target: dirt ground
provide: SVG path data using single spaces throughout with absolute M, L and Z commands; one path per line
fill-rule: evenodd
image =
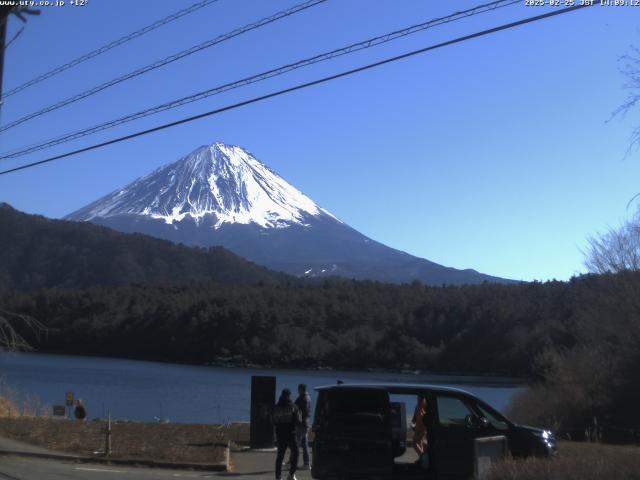
M 248 441 L 249 427 L 247 423 L 240 423 L 225 425 L 208 425 L 165 423 L 111 422 L 111 439 L 112 457 L 119 458 L 144 459 L 171 462 L 198 463 L 216 464 L 224 461 L 227 444 L 244 444 Z M 52 417 L 23 417 L 0 417 L 0 435 L 58 451 L 90 456 L 104 454 L 107 421 L 81 421 Z

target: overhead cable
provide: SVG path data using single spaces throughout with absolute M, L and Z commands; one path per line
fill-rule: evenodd
M 229 32 L 174 54 L 128 73 L 96 86 L 37 111 L 31 113 L 0 127 L 0 132 L 8 130 L 32 119 L 59 109 L 63 107 L 96 94 L 106 89 L 172 63 L 193 54 L 243 34 L 292 15 L 327 1 L 328 0 L 308 0 L 300 4 Z
M 100 124 L 73 132 L 39 143 L 0 154 L 0 160 L 16 158 L 80 138 L 155 114 L 191 103 L 225 92 L 282 75 L 291 71 L 379 45 L 431 28 L 504 7 L 521 3 L 521 0 L 499 0 L 418 24 L 330 51 L 238 80 L 218 86 L 187 96 L 111 120 Z
M 151 128 L 65 153 L 2 171 L 0 171 L 0 175 L 4 175 L 76 155 L 128 140 L 218 114 L 289 93 L 300 90 L 365 71 L 384 65 L 444 47 L 520 26 L 592 6 L 595 4 L 586 3 L 581 5 L 577 5 L 552 11 L 470 34 L 389 58 L 308 82 L 303 83 L 287 88 L 199 114 L 164 124 Z
M 1 98 L 3 99 L 22 91 L 47 79 L 57 75 L 86 61 L 154 30 L 173 21 L 207 6 L 221 0 L 201 0 L 188 7 L 178 11 L 159 20 L 147 26 L 119 38 L 109 43 L 91 51 L 36 77 L 22 84 L 17 86 L 3 94 Z

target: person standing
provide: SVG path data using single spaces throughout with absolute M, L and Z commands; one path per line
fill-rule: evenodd
M 75 418 L 79 420 L 85 420 L 87 415 L 86 409 L 81 399 L 77 399 L 75 402 L 75 406 L 74 413 Z
M 277 453 L 275 465 L 275 474 L 276 480 L 282 480 L 282 465 L 287 448 L 290 448 L 290 463 L 289 474 L 286 480 L 296 480 L 295 473 L 297 466 L 299 452 L 296 440 L 296 430 L 302 419 L 300 411 L 291 398 L 291 391 L 287 388 L 282 390 L 280 397 L 273 410 L 272 420 L 275 427 L 275 431 L 277 448 Z
M 311 403 L 311 398 L 307 391 L 307 386 L 304 384 L 298 384 L 298 396 L 295 403 L 301 413 L 302 421 L 298 426 L 296 432 L 298 446 L 302 448 L 303 462 L 302 470 L 310 470 L 310 462 L 308 444 L 308 435 L 310 424 L 312 406 Z

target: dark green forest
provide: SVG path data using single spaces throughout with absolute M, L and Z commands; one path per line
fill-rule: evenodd
M 596 280 L 588 278 L 569 284 L 559 282 L 544 284 L 535 283 L 518 286 L 486 284 L 477 286 L 434 288 L 416 283 L 402 286 L 364 282 L 332 280 L 317 286 L 286 285 L 272 286 L 228 285 L 209 283 L 192 283 L 182 286 L 135 285 L 112 288 L 52 289 L 29 293 L 6 293 L 1 299 L 3 309 L 36 317 L 52 330 L 39 347 L 47 351 L 149 358 L 171 361 L 270 365 L 288 367 L 380 368 L 527 375 L 535 372 L 533 359 L 549 347 L 570 348 L 576 343 L 576 327 L 583 302 L 592 298 L 591 283 Z
M 38 347 L 45 351 L 122 356 L 185 362 L 251 364 L 296 367 L 375 368 L 533 376 L 545 374 L 545 351 L 565 351 L 592 341 L 599 349 L 621 347 L 637 334 L 640 305 L 640 274 L 586 275 L 569 281 L 510 285 L 487 284 L 457 287 L 429 287 L 419 284 L 397 285 L 329 279 L 319 286 L 287 285 L 235 285 L 195 282 L 181 286 L 137 285 L 80 289 L 50 289 L 33 292 L 6 291 L 0 298 L 4 309 L 32 316 L 51 329 Z

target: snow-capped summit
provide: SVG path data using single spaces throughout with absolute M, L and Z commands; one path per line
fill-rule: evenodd
M 395 282 L 409 282 L 416 279 L 429 284 L 459 284 L 503 280 L 470 270 L 456 270 L 394 249 L 368 238 L 323 209 L 244 149 L 219 143 L 197 149 L 176 162 L 164 166 L 120 189 L 67 216 L 69 220 L 88 221 L 128 233 L 137 232 L 192 246 L 222 246 L 258 264 L 299 276 L 337 276 Z
M 97 217 L 106 218 L 125 214 L 146 216 L 172 224 L 189 217 L 198 223 L 207 215 L 215 216 L 214 229 L 226 224 L 253 224 L 265 228 L 284 228 L 295 224 L 304 225 L 309 216 L 328 216 L 337 219 L 242 148 L 221 143 L 215 143 L 209 146 L 203 146 L 174 163 L 164 166 L 124 187 L 71 214 L 68 218 L 74 220 L 92 220 Z

